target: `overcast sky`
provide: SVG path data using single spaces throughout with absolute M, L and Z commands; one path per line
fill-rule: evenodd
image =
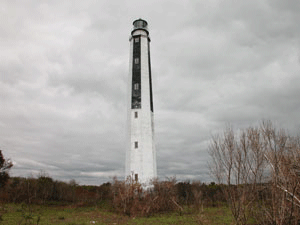
M 207 148 L 212 135 L 221 132 L 228 123 L 237 129 L 257 124 L 261 119 L 270 119 L 277 125 L 299 134 L 300 116 L 300 39 L 300 0 L 245 0 L 241 1 L 221 0 L 169 0 L 130 1 L 100 0 L 48 0 L 0 0 L 0 148 L 6 158 L 11 158 L 14 164 L 10 174 L 14 176 L 36 176 L 42 170 L 55 179 L 67 181 L 74 179 L 80 184 L 99 184 L 112 180 L 113 175 L 123 179 L 125 167 L 126 106 L 127 85 L 129 62 L 129 37 L 134 19 L 142 18 L 148 21 L 151 40 L 151 51 L 158 174 L 161 179 L 175 176 L 179 180 L 192 180 L 211 181 L 207 167 L 209 159 Z

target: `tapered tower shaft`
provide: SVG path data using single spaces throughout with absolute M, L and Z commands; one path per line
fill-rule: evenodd
M 138 19 L 133 22 L 133 29 L 129 40 L 130 42 L 130 60 L 129 65 L 128 98 L 128 145 L 126 155 L 126 176 L 133 176 L 133 179 L 145 184 L 149 184 L 152 179 L 157 177 L 156 164 L 156 152 L 154 140 L 154 127 L 152 85 L 151 74 L 150 51 L 150 39 L 146 20 Z

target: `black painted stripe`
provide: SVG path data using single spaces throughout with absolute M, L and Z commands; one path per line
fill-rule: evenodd
M 148 39 L 148 59 L 149 73 L 149 77 L 150 93 L 150 108 L 152 112 L 154 111 L 153 106 L 153 101 L 152 86 L 152 80 L 151 71 L 151 67 L 150 52 L 150 43 Z
M 140 35 L 138 36 L 134 36 L 132 42 L 133 40 L 133 51 L 132 58 L 133 56 L 132 63 L 132 97 L 131 108 L 134 109 L 141 108 L 141 47 L 140 43 L 141 41 L 141 37 Z M 135 59 L 138 59 L 138 63 L 136 63 Z

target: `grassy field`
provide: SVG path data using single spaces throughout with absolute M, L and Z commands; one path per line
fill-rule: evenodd
M 206 208 L 201 212 L 197 213 L 191 212 L 188 208 L 182 213 L 161 214 L 146 218 L 140 217 L 134 218 L 110 212 L 102 207 L 80 206 L 82 207 L 74 206 L 43 206 L 33 205 L 29 206 L 24 204 L 7 204 L 1 206 L 2 224 L 10 225 L 23 224 L 37 224 L 41 225 L 52 224 L 82 225 L 93 224 L 221 224 L 232 224 L 232 218 L 229 209 L 224 207 L 222 208 Z

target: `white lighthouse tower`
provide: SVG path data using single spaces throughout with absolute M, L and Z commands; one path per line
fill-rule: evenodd
M 140 19 L 133 21 L 133 29 L 129 40 L 130 44 L 129 78 L 128 85 L 128 122 L 127 127 L 128 138 L 127 136 L 128 143 L 126 155 L 126 166 L 125 177 L 132 176 L 132 178 L 142 184 L 148 186 L 151 180 L 157 177 L 156 160 L 156 152 L 154 140 L 153 99 L 152 94 L 151 66 L 150 61 L 150 40 L 147 21 Z

